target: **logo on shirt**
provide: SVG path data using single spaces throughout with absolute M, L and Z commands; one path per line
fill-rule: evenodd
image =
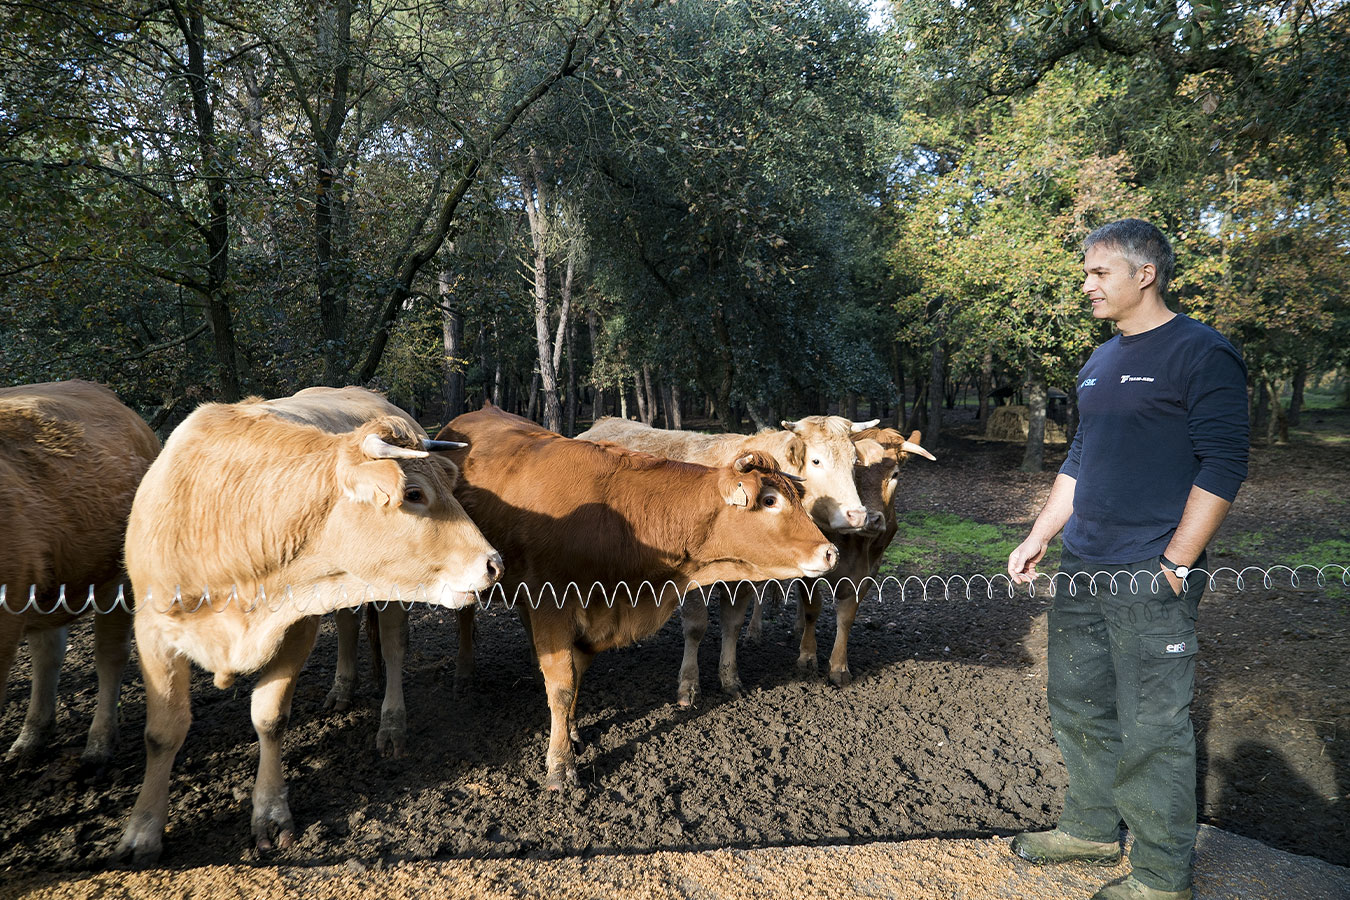
M 1186 642 L 1179 642 L 1181 643 L 1168 644 L 1165 648 L 1165 652 L 1171 654 L 1178 654 L 1186 652 Z
M 1120 376 L 1120 383 L 1123 384 L 1129 382 L 1154 382 L 1155 378 L 1151 376 L 1139 376 L 1125 374 Z
M 1097 383 L 1097 378 L 1087 378 L 1080 384 L 1079 388 L 1081 389 L 1086 387 L 1093 386 Z

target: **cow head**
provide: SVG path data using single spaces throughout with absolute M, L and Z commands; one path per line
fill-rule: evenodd
M 389 585 L 410 598 L 422 593 L 433 602 L 463 607 L 475 601 L 473 592 L 490 588 L 503 573 L 502 561 L 452 495 L 460 472 L 453 462 L 436 452 L 436 444 L 421 437 L 406 420 L 391 416 L 379 418 L 344 436 L 336 474 L 343 496 L 334 506 L 324 530 L 324 555 L 360 581 L 378 588 Z
M 921 432 L 915 430 L 907 440 L 898 430 L 869 428 L 854 435 L 859 459 L 855 472 L 859 494 L 868 509 L 868 518 L 864 532 L 868 534 L 880 534 L 887 528 L 887 519 L 893 519 L 892 506 L 899 481 L 899 470 L 911 454 L 920 455 L 931 460 L 936 458 L 920 445 Z
M 781 424 L 786 433 L 785 455 L 792 473 L 802 477 L 806 507 L 821 528 L 844 533 L 857 531 L 866 526 L 867 511 L 859 498 L 853 472 L 858 457 L 851 438 L 854 433 L 876 424 L 876 419 L 869 423 L 855 423 L 839 416 L 810 416 L 794 422 L 785 420 Z
M 814 524 L 802 503 L 802 490 L 797 481 L 779 471 L 771 456 L 753 451 L 736 459 L 731 466 L 718 469 L 717 485 L 724 504 L 715 515 L 706 549 L 710 552 L 708 562 L 691 577 L 706 586 L 717 580 L 762 580 L 813 577 L 827 573 L 837 562 L 838 552 Z

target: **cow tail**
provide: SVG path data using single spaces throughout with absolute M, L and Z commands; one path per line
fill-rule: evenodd
M 384 674 L 384 669 L 381 645 L 381 635 L 379 617 L 375 604 L 368 603 L 364 605 L 365 613 L 366 632 L 372 652 L 372 672 L 376 684 L 383 684 Z

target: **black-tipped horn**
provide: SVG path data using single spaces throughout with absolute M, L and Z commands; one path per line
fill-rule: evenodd
M 466 448 L 468 444 L 464 442 L 423 439 L 422 443 L 424 450 L 433 452 L 438 451 L 448 451 Z

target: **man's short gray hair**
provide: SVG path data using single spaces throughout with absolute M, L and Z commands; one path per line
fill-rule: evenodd
M 1141 219 L 1127 218 L 1104 225 L 1091 232 L 1083 242 L 1084 255 L 1093 247 L 1100 244 L 1116 250 L 1131 266 L 1131 277 L 1142 265 L 1153 264 L 1156 274 L 1156 281 L 1160 295 L 1164 295 L 1173 276 L 1175 265 L 1175 254 L 1168 240 L 1157 227 Z

